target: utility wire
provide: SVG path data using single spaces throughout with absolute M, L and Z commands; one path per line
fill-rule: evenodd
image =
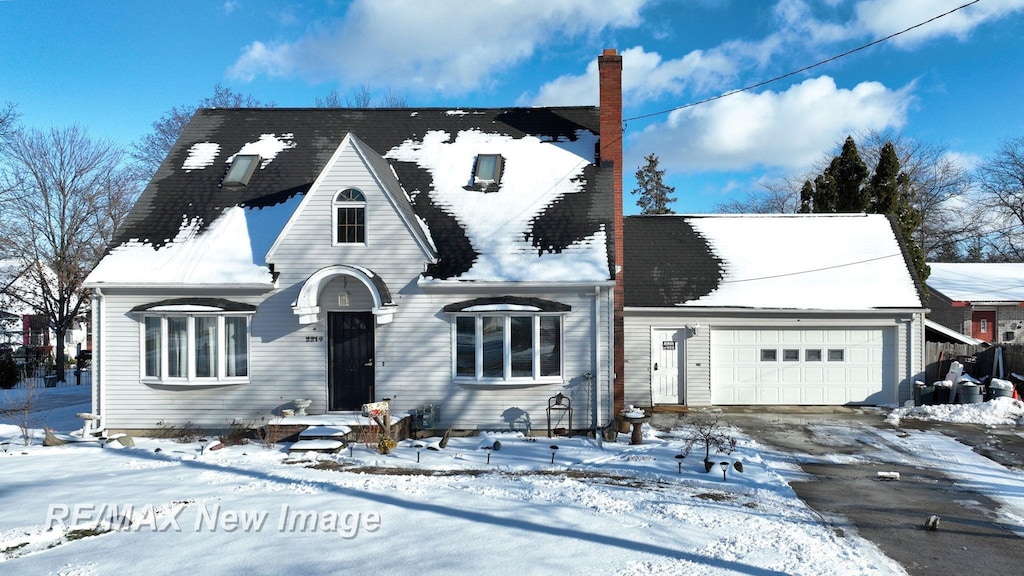
M 719 284 L 726 284 L 765 280 L 806 274 L 828 270 L 848 267 L 891 258 L 902 257 L 902 253 L 895 253 L 868 259 L 812 269 L 802 270 L 766 276 L 728 280 L 722 280 Z
M 625 119 L 624 122 L 649 118 L 700 105 L 740 93 L 761 87 L 837 60 L 886 41 L 942 18 L 981 1 L 973 0 L 958 7 L 880 39 L 874 41 L 829 58 L 788 73 L 751 85 L 701 100 L 665 110 L 649 113 Z

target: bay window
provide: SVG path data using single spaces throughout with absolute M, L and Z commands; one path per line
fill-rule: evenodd
M 485 313 L 456 316 L 454 324 L 455 340 L 454 375 L 457 380 L 495 381 L 560 381 L 562 372 L 562 316 L 509 312 L 505 313 Z
M 143 378 L 153 380 L 204 383 L 219 381 L 245 381 L 248 377 L 249 321 L 247 315 L 205 314 L 168 314 L 164 315 L 144 316 L 142 325 L 143 335 L 142 365 Z

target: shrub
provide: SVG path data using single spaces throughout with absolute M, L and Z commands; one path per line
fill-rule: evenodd
M 0 389 L 11 389 L 15 387 L 20 379 L 19 369 L 14 359 L 12 352 L 9 348 L 4 348 L 0 350 Z

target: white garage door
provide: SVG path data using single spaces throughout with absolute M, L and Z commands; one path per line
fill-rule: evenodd
M 719 405 L 809 405 L 882 404 L 895 402 L 895 328 L 801 328 L 779 329 L 713 329 L 711 333 L 712 375 L 712 402 Z

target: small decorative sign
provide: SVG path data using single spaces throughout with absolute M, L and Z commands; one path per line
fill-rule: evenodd
M 676 350 L 676 342 L 674 341 L 663 341 L 662 344 L 662 349 L 665 350 Z

